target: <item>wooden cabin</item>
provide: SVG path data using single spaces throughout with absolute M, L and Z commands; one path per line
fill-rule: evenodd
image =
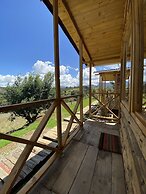
M 27 193 L 34 194 L 38 193 L 59 194 L 63 194 L 67 193 L 72 194 L 127 194 L 146 194 L 146 125 L 145 104 L 144 77 L 144 60 L 146 57 L 146 0 L 41 0 L 44 4 L 53 15 L 54 41 L 55 80 L 56 88 L 56 98 L 51 100 L 51 105 L 32 136 L 29 140 L 8 135 L 0 134 L 1 139 L 6 139 L 26 145 L 8 177 L 7 177 L 1 190 L 1 194 L 14 193 Z M 120 85 L 118 90 L 119 96 L 119 115 L 115 115 L 107 121 L 103 116 L 101 123 L 98 118 L 92 116 L 92 96 L 99 102 L 98 98 L 92 91 L 92 80 L 91 76 L 92 68 L 96 66 L 121 63 L 120 76 Z M 64 99 L 72 97 L 62 97 L 60 93 L 59 46 L 58 23 L 79 55 L 79 62 L 80 74 L 79 78 L 80 88 L 80 93 L 77 97 L 77 104 L 72 111 Z M 45 150 L 49 150 L 50 155 L 36 172 L 17 187 L 16 183 L 21 172 L 25 166 L 34 147 L 38 147 Z M 55 144 L 51 144 L 46 139 L 45 143 L 38 141 L 43 130 L 54 110 L 57 110 L 56 117 L 57 117 L 56 140 L 48 136 Z M 83 102 L 83 64 L 85 64 L 89 70 L 89 118 L 84 119 Z M 23 104 L 0 107 L 0 112 L 7 112 L 16 109 L 32 106 L 37 106 L 42 103 L 47 103 L 47 100 Z M 71 115 L 65 129 L 62 124 L 61 113 L 61 106 L 63 106 Z M 71 131 L 72 124 L 76 122 L 77 126 Z M 107 108 L 106 104 L 100 101 L 100 105 Z M 128 80 L 126 74 L 128 68 L 129 72 Z M 77 111 L 80 106 L 79 114 Z M 128 81 L 128 89 L 126 85 Z
M 93 112 L 91 109 L 92 116 L 97 118 L 101 118 L 108 119 L 112 120 L 112 118 L 117 119 L 119 119 L 120 109 L 120 81 L 121 73 L 120 69 L 116 69 L 105 70 L 93 72 L 97 77 L 98 75 L 97 91 L 92 92 L 94 97 L 98 102 L 95 106 L 97 106 L 96 107 L 95 111 L 93 106 Z M 127 69 L 126 72 L 126 81 L 129 80 L 130 74 L 130 69 Z M 129 88 L 129 82 L 127 82 L 126 87 L 126 94 L 128 94 Z M 107 116 L 109 115 L 110 117 Z

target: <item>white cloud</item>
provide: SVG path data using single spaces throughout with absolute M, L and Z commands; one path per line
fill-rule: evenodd
M 66 66 L 69 68 L 67 69 L 73 70 L 78 72 L 79 70 L 79 68 L 74 68 L 70 66 Z
M 54 65 L 49 61 L 44 62 L 39 60 L 33 65 L 33 67 L 34 73 L 41 74 L 45 74 L 49 72 L 54 73 L 55 69 L 54 71 Z
M 53 73 L 55 72 L 55 68 L 53 63 L 49 61 L 44 62 L 39 60 L 33 65 L 33 67 L 34 73 L 41 74 L 45 74 L 49 72 Z M 60 65 L 60 74 L 63 75 L 70 72 L 69 71 L 70 66 L 68 66 Z
M 70 66 L 60 65 L 60 82 L 62 87 L 71 87 L 78 86 L 79 84 L 79 70 L 78 68 L 74 68 Z M 41 78 L 42 77 L 47 73 L 49 72 L 53 73 L 55 72 L 55 68 L 53 63 L 49 61 L 43 61 L 39 60 L 35 62 L 32 68 L 32 72 L 36 74 L 40 74 Z M 0 86 L 5 86 L 9 83 L 10 85 L 13 84 L 16 78 L 16 76 L 12 75 L 0 75 Z M 89 85 L 89 68 L 85 68 L 84 70 L 83 68 L 83 85 Z M 98 80 L 98 76 L 95 76 L 93 73 L 93 72 L 97 70 L 93 67 L 92 69 L 92 85 L 97 85 Z M 74 76 L 69 72 L 73 70 L 77 72 L 78 73 Z M 22 74 L 20 77 L 28 76 L 29 74 L 29 72 L 22 76 Z M 55 86 L 55 83 L 54 84 Z
M 78 68 L 74 68 L 70 66 L 60 65 L 60 82 L 62 87 L 71 87 L 78 86 L 79 84 L 79 70 Z M 53 63 L 49 61 L 44 62 L 39 60 L 33 65 L 34 74 L 35 73 L 37 73 L 42 75 L 47 73 L 48 72 L 54 73 L 55 72 L 55 68 Z M 89 68 L 85 68 L 84 70 L 83 68 L 83 85 L 89 85 Z M 96 68 L 94 66 L 92 69 L 92 85 L 97 85 L 98 81 L 98 77 L 97 75 L 95 76 L 93 72 L 97 71 L 96 70 Z M 72 73 L 71 75 L 70 70 L 73 70 L 77 72 L 77 74 L 76 76 L 72 76 Z
M 69 67 L 68 66 L 60 65 L 60 75 L 63 75 L 69 73 Z
M 8 85 L 6 84 L 10 84 L 11 85 L 15 82 L 16 76 L 12 75 L 0 75 L 0 86 L 4 87 Z
M 89 85 L 89 68 L 84 68 L 83 71 L 83 85 Z M 97 85 L 98 83 L 98 76 L 93 73 L 97 70 L 96 69 L 95 67 L 92 67 L 92 71 L 91 75 L 92 79 L 92 85 Z M 77 78 L 78 79 L 79 79 L 79 75 L 80 75 L 78 71 Z
M 72 87 L 80 85 L 79 84 L 79 79 L 78 81 L 77 77 L 74 77 L 70 74 L 65 74 L 60 76 L 60 80 L 61 86 L 66 87 L 71 87 L 72 85 Z
M 79 68 L 76 68 L 73 70 L 78 71 L 79 71 Z
M 72 67 L 68 65 L 67 66 L 63 65 L 60 65 L 60 82 L 62 87 L 71 87 L 78 86 L 79 84 L 79 69 L 77 68 Z M 32 73 L 39 74 L 42 78 L 47 72 L 55 73 L 55 68 L 53 63 L 49 61 L 43 61 L 39 60 L 35 62 L 32 68 Z M 116 65 L 101 66 L 94 68 L 96 67 L 92 67 L 92 85 L 98 85 L 99 80 L 99 76 L 94 74 L 94 72 L 98 70 L 99 71 L 113 69 L 114 69 L 120 66 L 118 64 Z M 0 86 L 6 87 L 8 83 L 9 84 L 12 85 L 14 82 L 16 78 L 16 76 L 12 75 L 0 75 Z M 89 68 L 84 68 L 83 71 L 83 85 L 89 85 Z M 24 75 L 19 76 L 21 77 L 28 76 L 30 72 L 29 72 Z M 71 72 L 72 72 L 73 70 L 76 75 L 73 76 Z M 146 70 L 144 67 L 144 74 L 145 75 Z M 144 62 L 146 65 L 146 58 Z M 146 76 L 144 76 L 144 80 L 146 79 Z M 55 86 L 55 83 L 54 84 Z

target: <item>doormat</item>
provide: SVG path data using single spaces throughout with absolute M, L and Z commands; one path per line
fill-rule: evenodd
M 119 136 L 109 134 L 105 133 L 101 133 L 100 139 L 99 142 L 99 150 L 102 150 L 116 153 L 121 154 L 121 145 Z

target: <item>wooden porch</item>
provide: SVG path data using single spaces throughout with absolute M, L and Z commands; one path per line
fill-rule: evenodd
M 55 162 L 45 173 L 35 186 L 27 193 L 32 194 L 63 194 L 67 193 L 74 194 L 85 194 L 89 193 L 104 194 L 110 193 L 111 194 L 125 194 L 126 190 L 124 174 L 124 168 L 123 164 L 122 155 L 111 152 L 103 151 L 98 149 L 99 140 L 100 138 L 101 132 L 105 132 L 111 134 L 119 136 L 119 124 L 112 125 L 108 124 L 100 123 L 93 120 L 89 120 L 84 123 L 83 129 L 76 134 L 67 147 L 61 155 Z
M 48 150 L 52 153 L 50 157 L 34 176 L 18 190 L 18 194 L 29 193 L 36 193 L 63 194 L 67 193 L 78 194 L 92 193 L 97 194 L 146 194 L 146 125 L 145 116 L 142 111 L 143 87 L 144 60 L 146 56 L 146 39 L 144 35 L 144 30 L 146 33 L 146 12 L 144 12 L 146 5 L 146 0 L 106 0 L 96 1 L 90 0 L 86 1 L 70 0 L 43 0 L 44 3 L 53 14 L 54 42 L 55 85 L 56 95 L 55 99 L 41 101 L 0 107 L 0 112 L 6 112 L 27 107 L 36 106 L 50 102 L 51 104 L 32 136 L 29 140 L 8 135 L 0 134 L 0 138 L 21 143 L 26 145 L 17 161 L 1 191 L 4 194 L 11 193 L 13 187 L 31 152 L 35 146 Z M 59 43 L 59 34 L 58 23 L 60 25 L 79 55 L 79 95 L 76 96 L 77 100 L 73 110 L 70 108 L 65 100 L 74 96 L 61 97 L 60 76 Z M 118 81 L 119 90 L 115 97 L 111 98 L 112 102 L 117 97 L 120 103 L 118 107 L 119 115 L 117 115 L 109 107 L 110 101 L 106 102 L 105 98 L 98 98 L 97 95 L 107 95 L 107 93 L 101 94 L 93 94 L 92 87 L 92 67 L 101 65 L 121 63 L 119 76 L 117 77 Z M 122 150 L 122 154 L 117 154 L 98 149 L 99 141 L 102 132 L 118 135 L 121 140 Z M 56 132 L 56 146 L 54 147 L 44 143 L 39 142 L 40 136 L 51 116 L 55 110 L 57 123 Z M 103 119 L 104 123 L 92 120 L 85 121 L 83 110 L 83 63 L 89 68 L 89 119 Z M 69 121 L 65 129 L 62 126 L 62 120 L 61 107 L 64 107 L 70 115 Z M 96 99 L 101 106 L 96 108 L 92 113 L 92 96 Z M 100 108 L 107 111 L 108 115 L 98 115 Z M 78 126 L 75 131 L 71 133 L 71 128 L 74 121 Z M 127 80 L 126 72 L 127 68 L 130 73 Z M 121 124 L 114 125 L 113 121 L 117 121 Z M 130 69 L 127 67 L 130 62 Z M 112 118 L 108 113 L 113 114 Z M 107 119 L 111 121 L 109 125 Z M 79 106 L 79 115 L 77 113 Z

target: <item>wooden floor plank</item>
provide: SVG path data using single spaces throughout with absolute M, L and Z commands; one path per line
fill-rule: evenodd
M 76 151 L 73 155 L 73 153 L 70 154 L 70 158 L 69 158 L 68 162 L 65 167 L 62 171 L 60 175 L 56 181 L 52 189 L 55 193 L 65 194 L 68 193 L 74 180 L 77 173 L 83 160 L 88 147 L 88 146 L 82 143 L 78 142 L 77 143 L 76 147 Z
M 99 142 L 100 134 L 100 132 L 96 129 L 98 128 L 93 127 L 92 128 L 90 124 L 89 126 L 87 122 L 85 125 L 84 123 L 84 129 L 85 131 L 83 135 L 80 140 L 81 142 L 92 146 L 96 146 L 97 147 Z
M 76 154 L 76 150 L 80 148 L 80 143 L 75 143 L 77 142 L 72 140 L 70 143 L 70 145 L 66 147 L 65 151 L 64 152 L 61 156 L 62 157 L 58 158 L 48 170 L 49 171 L 46 171 L 45 175 L 41 178 L 37 185 L 41 184 L 45 186 L 45 187 L 49 189 L 47 190 L 52 190 L 52 188 L 58 178 L 67 164 L 70 160 L 71 156 L 72 155 Z
M 80 141 L 85 131 L 86 130 L 82 129 L 80 130 L 79 130 L 77 134 L 73 137 L 74 140 L 79 141 Z
M 44 184 L 49 190 L 52 190 L 52 188 L 54 184 L 60 175 L 62 171 L 65 167 L 70 159 L 70 155 L 73 154 L 73 156 L 76 152 L 76 145 L 78 148 L 78 144 L 77 146 L 76 142 L 72 141 L 71 142 L 69 147 L 68 145 L 64 152 L 61 156 L 61 157 L 56 160 L 53 165 L 49 168 L 47 173 L 43 176 L 41 181 L 43 185 Z
M 89 194 L 111 194 L 112 192 L 112 179 L 111 181 L 112 173 L 112 156 L 110 152 L 99 151 L 99 153 L 95 168 L 95 172 L 94 173 L 92 182 Z
M 94 171 L 96 161 L 98 152 L 98 148 L 91 146 L 89 146 L 86 154 L 82 164 L 75 180 L 73 184 L 69 193 L 70 194 L 88 194 L 90 187 L 92 179 L 92 178 Z
M 86 121 L 83 128 L 82 132 L 77 135 L 70 143 L 64 151 L 61 157 L 55 161 L 52 165 L 46 172 L 44 176 L 38 182 L 35 187 L 37 190 L 31 191 L 30 194 L 41 193 L 41 186 L 44 190 L 45 187 L 44 194 L 46 191 L 50 194 L 67 194 L 67 193 L 72 194 L 114 194 L 116 193 L 121 194 L 125 194 L 124 186 L 125 184 L 124 179 L 122 179 L 124 173 L 122 161 L 121 156 L 110 152 L 100 151 L 98 153 L 98 148 L 99 140 L 101 132 L 106 132 L 111 134 L 118 135 L 118 125 L 114 126 L 111 126 L 96 122 Z M 118 187 L 120 188 L 121 192 L 119 192 Z
M 95 121 L 91 120 L 87 120 L 84 125 L 84 128 L 89 127 L 87 128 L 94 129 L 97 131 L 103 132 L 115 135 L 119 135 L 119 128 L 120 128 L 119 124 L 114 123 L 110 124 L 112 123 L 108 123 L 104 124 L 106 123 L 102 123 Z
M 112 194 L 126 194 L 125 185 L 124 171 L 123 167 L 122 156 L 120 154 L 116 154 L 112 153 Z
M 52 194 L 52 192 L 47 189 L 44 185 L 40 184 L 39 187 L 37 186 L 38 187 L 34 186 L 33 189 L 28 193 L 31 194 Z

